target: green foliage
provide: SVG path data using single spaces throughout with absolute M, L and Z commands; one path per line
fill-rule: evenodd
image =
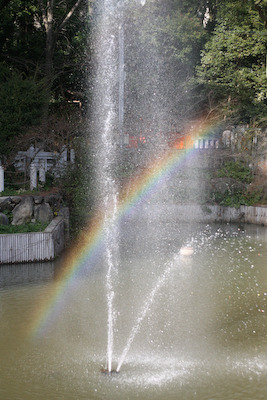
M 228 161 L 230 162 L 226 162 L 224 166 L 220 169 L 219 169 L 217 173 L 217 177 L 227 177 L 232 178 L 239 182 L 247 183 L 251 182 L 253 178 L 253 174 L 251 170 L 243 163 L 238 161 Z
M 37 93 L 43 93 L 42 83 L 46 72 L 46 31 L 43 22 L 41 4 L 46 8 L 46 1 L 30 0 L 10 0 L 7 5 L 0 6 L 0 63 L 6 62 L 9 70 L 21 77 L 24 82 L 23 87 L 25 97 L 32 98 L 34 104 L 39 103 L 39 99 L 36 99 L 36 93 L 32 96 L 32 81 L 37 87 Z M 57 101 L 65 102 L 65 98 L 69 93 L 75 97 L 77 92 L 78 99 L 82 98 L 83 86 L 86 80 L 85 73 L 89 68 L 85 61 L 88 44 L 88 38 L 90 18 L 88 14 L 88 0 L 83 0 L 77 10 L 64 26 L 64 30 L 59 28 L 65 16 L 71 9 L 75 2 L 74 0 L 67 0 L 62 2 L 55 1 L 53 9 L 54 13 L 52 24 L 53 36 L 56 40 L 53 44 L 52 65 L 52 87 L 45 99 L 45 104 Z M 1 102 L 6 96 L 10 87 L 5 84 L 5 88 L 1 88 Z M 13 98 L 18 98 L 21 104 L 20 94 L 21 82 L 19 82 L 18 93 L 13 93 Z M 25 131 L 24 127 L 15 115 L 16 124 L 21 126 L 21 131 Z M 43 111 L 48 108 L 38 105 L 34 108 Z M 11 119 L 13 111 L 10 107 L 8 111 Z M 0 116 L 0 120 L 6 126 L 6 121 Z M 32 108 L 30 101 L 27 110 Z M 13 103 L 7 98 L 6 103 Z M 22 113 L 24 113 L 22 105 Z
M 181 74 L 181 67 L 192 74 L 192 68 L 199 60 L 199 53 L 202 46 L 205 41 L 207 35 L 202 26 L 200 19 L 196 18 L 196 13 L 188 5 L 186 8 L 184 2 L 176 2 L 175 6 L 171 12 L 167 12 L 161 9 L 163 3 L 152 1 L 149 11 L 145 12 L 143 10 L 138 16 L 140 30 L 141 40 L 146 42 L 146 46 L 150 43 L 155 49 L 157 55 L 163 56 L 166 60 L 169 58 L 176 62 Z
M 41 115 L 41 110 L 45 100 L 44 92 L 42 89 L 42 82 L 37 82 L 33 77 L 26 77 L 20 72 L 8 67 L 6 63 L 2 63 L 0 66 L 0 79 L 1 83 L 0 90 L 0 95 L 1 99 L 0 106 L 0 157 L 7 156 L 13 147 L 12 140 L 15 136 L 22 133 L 25 128 L 38 122 Z
M 12 220 L 12 211 L 10 210 L 3 210 L 2 213 L 6 215 L 10 223 Z
M 249 190 L 247 184 L 251 183 L 253 179 L 253 172 L 242 162 L 238 162 L 230 161 L 225 163 L 225 165 L 217 171 L 216 176 L 219 177 L 225 177 L 230 178 L 237 182 L 245 184 L 243 189 L 235 187 L 234 185 L 223 192 L 216 192 L 212 194 L 213 200 L 217 203 L 221 205 L 238 208 L 242 205 L 250 206 L 262 200 L 263 194 L 261 190 Z
M 41 232 L 45 230 L 48 225 L 48 223 L 38 222 L 35 223 L 31 223 L 19 225 L 1 225 L 0 223 L 0 234 L 23 233 L 32 232 Z
M 197 68 L 198 81 L 202 84 L 206 90 L 212 92 L 214 98 L 218 101 L 224 103 L 224 113 L 233 117 L 237 117 L 242 121 L 249 122 L 252 118 L 259 117 L 267 113 L 267 99 L 266 60 L 266 31 L 264 25 L 260 19 L 257 11 L 253 9 L 252 4 L 247 1 L 236 0 L 224 2 L 218 6 L 217 19 L 217 23 L 213 33 L 202 51 L 201 66 Z
M 54 56 L 53 60 L 54 70 L 53 89 L 54 98 L 63 100 L 66 93 L 74 92 L 78 92 L 86 98 L 86 93 L 83 93 L 88 80 L 88 64 L 87 55 L 90 50 L 88 44 L 90 36 L 90 17 L 87 11 L 88 3 L 87 1 L 83 1 L 82 5 L 77 12 L 73 14 L 62 32 L 59 34 Z M 66 1 L 58 4 L 55 10 L 55 28 L 61 21 L 63 16 L 71 7 L 72 1 Z
M 214 193 L 213 196 L 213 200 L 217 203 L 224 206 L 239 208 L 242 205 L 251 206 L 257 203 L 261 200 L 262 196 L 262 194 L 258 192 L 253 192 L 237 190 L 237 189 L 233 190 L 229 189 L 223 193 L 219 192 Z
M 12 0 L 2 9 L 0 9 L 0 47 L 1 51 L 0 62 L 2 57 L 8 60 L 10 66 L 17 68 L 22 72 L 29 73 L 31 74 L 36 72 L 37 67 L 43 54 L 43 49 L 44 37 L 43 32 L 40 28 L 38 12 L 38 0 L 29 1 L 31 0 Z
M 167 54 L 180 66 L 180 74 L 186 71 L 189 77 L 191 76 L 195 66 L 199 61 L 199 56 L 201 49 L 205 42 L 207 36 L 201 24 L 201 21 L 189 13 L 183 13 L 179 10 L 177 10 L 167 17 L 161 20 L 161 32 L 163 41 L 164 51 Z
M 94 211 L 96 191 L 95 175 L 94 172 L 92 148 L 87 139 L 83 137 L 79 137 L 75 142 L 75 153 L 77 156 L 75 160 L 75 164 L 68 166 L 61 177 L 57 179 L 56 184 L 61 191 L 63 198 L 63 200 L 70 210 L 70 219 L 71 235 L 76 235 L 87 223 Z
M 137 6 L 135 1 L 131 3 L 129 12 L 125 19 L 125 66 L 127 81 L 125 88 L 125 124 L 128 130 L 144 130 L 149 126 L 150 130 L 158 129 L 161 123 L 161 130 L 167 130 L 163 124 L 177 124 L 179 120 L 184 120 L 189 117 L 193 117 L 194 109 L 199 102 L 198 95 L 193 97 L 192 92 L 193 88 L 191 82 L 194 75 L 195 65 L 200 62 L 200 51 L 207 37 L 207 33 L 203 28 L 201 21 L 197 16 L 196 2 L 189 2 L 166 0 L 167 1 L 147 0 L 145 7 Z M 158 113 L 154 112 L 155 104 L 158 104 Z M 153 114 L 148 111 L 153 109 Z M 132 121 L 135 120 L 135 127 Z
M 259 15 L 262 21 L 264 21 L 264 22 L 266 26 L 267 18 L 267 1 L 265 0 L 253 0 L 254 6 L 254 7 L 259 13 Z

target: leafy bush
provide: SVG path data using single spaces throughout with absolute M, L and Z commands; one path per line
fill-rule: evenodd
M 229 177 L 234 179 L 239 182 L 247 183 L 251 182 L 253 178 L 253 174 L 251 170 L 243 163 L 238 161 L 237 162 L 233 161 L 228 161 L 230 162 L 226 162 L 224 166 L 217 172 L 217 177 Z
M 81 137 L 76 142 L 75 153 L 77 156 L 73 165 L 69 165 L 65 170 L 63 175 L 56 180 L 56 184 L 63 196 L 63 200 L 70 210 L 70 234 L 74 236 L 79 233 L 81 229 L 85 226 L 92 215 L 94 211 L 95 201 L 96 184 L 94 170 L 92 149 L 88 143 L 86 137 Z
M 219 204 L 225 206 L 238 208 L 242 205 L 250 206 L 253 205 L 261 200 L 262 196 L 262 194 L 258 192 L 257 191 L 253 192 L 238 190 L 231 190 L 229 189 L 223 193 L 219 192 L 214 193 L 213 198 L 214 196 L 214 201 Z
M 217 171 L 215 175 L 220 178 L 231 178 L 233 182 L 228 188 L 227 190 L 216 191 L 212 193 L 212 199 L 218 204 L 226 206 L 239 208 L 241 205 L 245 205 L 250 206 L 263 200 L 263 193 L 262 189 L 248 185 L 252 182 L 254 177 L 252 171 L 243 162 L 239 161 L 229 161 L 224 164 L 224 166 Z

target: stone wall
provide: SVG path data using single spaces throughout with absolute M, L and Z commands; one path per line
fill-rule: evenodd
M 180 222 L 211 223 L 215 222 L 224 223 L 249 223 L 267 226 L 267 206 L 260 206 L 256 207 L 248 206 L 242 206 L 239 208 L 227 207 L 216 205 L 186 205 L 170 204 L 162 205 L 148 206 L 145 210 L 143 216 L 139 211 L 138 213 L 139 217 L 153 221 L 175 221 Z

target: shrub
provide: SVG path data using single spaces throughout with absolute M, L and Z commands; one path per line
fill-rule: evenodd
M 225 163 L 225 164 L 217 173 L 217 177 L 229 177 L 234 179 L 239 182 L 247 183 L 251 182 L 253 178 L 253 174 L 251 170 L 243 163 L 239 161 L 229 161 Z

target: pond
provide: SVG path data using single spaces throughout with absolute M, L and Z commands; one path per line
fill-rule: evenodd
M 59 400 L 124 399 L 245 400 L 266 399 L 267 387 L 267 229 L 261 226 L 215 225 L 191 225 L 170 221 L 144 226 L 144 220 L 133 223 L 130 219 L 124 223 L 120 237 L 118 272 L 114 278 L 114 340 L 113 369 L 117 366 L 133 328 L 138 327 L 118 374 L 101 374 L 101 368 L 105 368 L 107 344 L 106 266 L 101 258 L 92 266 L 88 266 L 77 278 L 61 305 L 60 311 L 46 323 L 45 329 L 40 334 L 33 334 L 34 321 L 43 311 L 41 307 L 44 298 L 54 295 L 53 280 L 62 262 L 9 266 L 0 266 L 0 398 L 11 400 Z M 181 247 L 189 241 L 195 252 L 190 256 L 184 256 L 179 253 Z

